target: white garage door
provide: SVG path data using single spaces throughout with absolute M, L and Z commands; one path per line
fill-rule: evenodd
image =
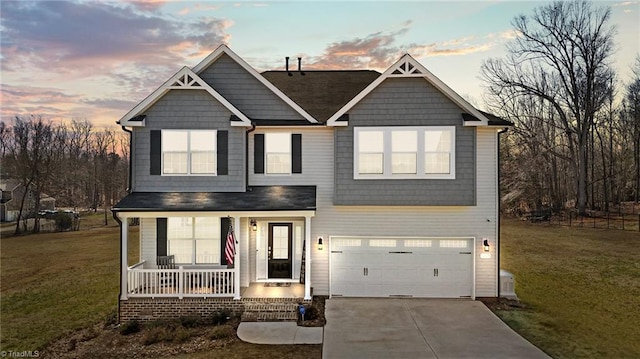
M 332 237 L 330 241 L 331 254 L 330 263 L 330 291 L 332 296 L 375 297 L 402 296 L 445 298 L 471 297 L 473 282 L 473 238 L 400 238 L 396 239 L 376 238 Z

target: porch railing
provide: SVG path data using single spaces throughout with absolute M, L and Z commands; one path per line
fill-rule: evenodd
M 181 266 L 177 269 L 142 269 L 142 262 L 128 268 L 128 284 L 127 293 L 129 297 L 229 297 L 235 295 L 234 288 L 235 273 L 233 269 L 199 269 L 185 268 Z

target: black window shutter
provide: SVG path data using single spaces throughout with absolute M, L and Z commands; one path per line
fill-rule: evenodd
M 254 134 L 254 173 L 259 174 L 264 174 L 264 149 L 265 145 L 264 140 L 264 134 Z
M 220 257 L 221 255 L 220 261 L 221 265 L 226 265 L 227 263 L 225 255 L 226 240 L 229 228 L 230 220 L 230 218 L 223 218 L 225 217 L 221 218 L 221 224 L 220 229 L 221 227 L 220 238 L 221 238 L 220 245 L 221 250 L 220 251 Z
M 302 173 L 302 145 L 301 140 L 302 134 L 292 134 L 291 143 L 292 141 L 292 154 L 291 152 L 292 160 L 292 173 Z
M 150 175 L 161 175 L 161 167 L 162 145 L 162 136 L 160 130 L 151 130 L 150 133 Z
M 157 244 L 156 242 L 157 250 L 157 256 L 167 256 L 167 218 L 156 218 L 157 226 Z
M 217 175 L 228 175 L 228 131 L 217 131 Z

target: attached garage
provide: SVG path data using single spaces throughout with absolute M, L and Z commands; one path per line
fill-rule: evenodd
M 470 298 L 475 296 L 473 290 L 474 284 L 474 238 L 465 237 L 459 238 L 385 238 L 363 237 L 330 237 L 330 296 L 369 297 L 406 296 L 413 297 L 454 298 Z

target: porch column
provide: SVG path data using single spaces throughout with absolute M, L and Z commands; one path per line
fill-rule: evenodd
M 240 242 L 241 234 L 240 227 L 241 229 L 240 222 L 240 217 L 234 217 L 234 225 L 236 242 L 235 247 L 234 270 L 234 300 L 241 300 L 240 291 L 240 246 Z
M 121 293 L 120 300 L 128 300 L 128 218 L 123 218 L 125 219 L 121 219 L 120 230 L 121 228 L 121 284 L 120 282 Z
M 311 240 L 311 217 L 307 216 L 305 218 L 305 242 L 306 240 L 305 253 L 306 262 L 305 265 L 305 289 L 304 300 L 311 300 L 311 279 L 310 281 L 312 263 L 311 248 L 313 244 Z

